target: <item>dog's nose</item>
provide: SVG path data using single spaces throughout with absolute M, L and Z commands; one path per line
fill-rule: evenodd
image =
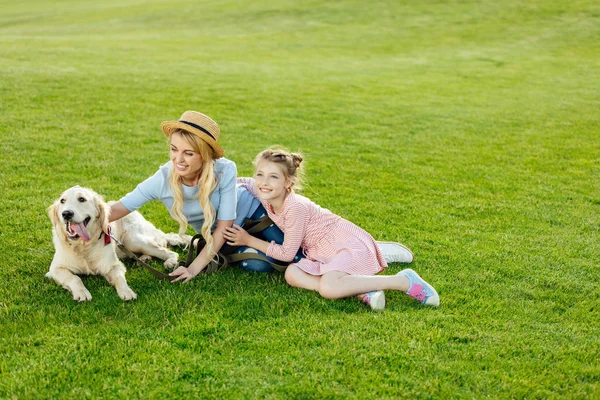
M 74 212 L 70 210 L 66 210 L 62 212 L 62 215 L 65 220 L 69 220 L 74 216 Z

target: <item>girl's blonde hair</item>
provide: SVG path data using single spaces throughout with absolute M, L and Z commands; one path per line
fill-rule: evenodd
M 277 164 L 281 166 L 285 177 L 287 179 L 291 182 L 291 188 L 299 191 L 301 190 L 304 179 L 303 156 L 299 153 L 292 153 L 284 149 L 278 148 L 269 148 L 259 153 L 254 160 L 255 168 L 260 161 L 266 160 Z
M 199 188 L 198 199 L 204 214 L 204 221 L 200 232 L 205 241 L 209 256 L 213 256 L 213 245 L 212 230 L 216 217 L 216 212 L 210 201 L 210 197 L 217 184 L 217 180 L 214 173 L 214 167 L 213 152 L 210 146 L 206 142 L 195 135 L 182 130 L 176 130 L 172 134 L 179 133 L 184 140 L 190 145 L 195 152 L 199 153 L 203 164 L 200 173 L 198 184 Z M 180 225 L 179 234 L 183 235 L 186 233 L 188 222 L 182 211 L 183 207 L 182 177 L 175 173 L 175 167 L 172 168 L 169 178 L 169 183 L 173 193 L 174 201 L 171 213 L 174 218 Z

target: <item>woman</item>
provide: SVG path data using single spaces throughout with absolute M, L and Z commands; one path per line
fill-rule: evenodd
M 220 131 L 218 124 L 209 117 L 196 111 L 186 111 L 178 121 L 165 121 L 161 126 L 163 133 L 170 139 L 170 161 L 160 167 L 154 175 L 138 185 L 135 190 L 125 196 L 111 207 L 111 221 L 121 218 L 152 200 L 159 200 L 169 209 L 171 216 L 180 224 L 179 233 L 184 234 L 189 223 L 195 231 L 201 233 L 207 244 L 195 260 L 187 267 L 179 267 L 169 275 L 174 277 L 173 281 L 188 281 L 201 272 L 224 244 L 223 234 L 226 227 L 231 227 L 235 219 L 239 225 L 247 215 L 252 215 L 260 205 L 244 188 L 236 189 L 236 164 L 223 157 L 224 153 L 218 142 Z

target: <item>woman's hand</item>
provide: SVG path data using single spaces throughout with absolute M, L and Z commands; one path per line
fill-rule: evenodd
M 172 284 L 174 282 L 182 281 L 183 279 L 183 283 L 186 283 L 192 279 L 197 275 L 193 274 L 188 268 L 181 266 L 175 270 L 168 275 L 174 278 L 173 279 L 171 279 Z
M 188 282 L 204 270 L 212 258 L 208 253 L 206 246 L 205 246 L 200 253 L 187 268 L 185 267 L 179 267 L 168 275 L 173 278 L 171 282 L 184 281 L 181 283 L 186 283 Z M 234 220 L 217 220 L 217 226 L 212 235 L 213 241 L 213 251 L 216 252 L 220 251 L 225 241 L 224 235 L 225 229 L 229 227 L 233 224 Z
M 224 233 L 224 237 L 227 241 L 227 244 L 233 246 L 248 246 L 251 235 L 246 232 L 243 228 L 235 224 L 231 227 L 226 228 Z

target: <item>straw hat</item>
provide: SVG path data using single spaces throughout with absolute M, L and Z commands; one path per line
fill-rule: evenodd
M 168 138 L 175 130 L 182 130 L 188 132 L 197 136 L 207 143 L 213 149 L 213 158 L 216 159 L 224 156 L 223 148 L 218 144 L 218 140 L 220 133 L 220 129 L 217 123 L 207 116 L 201 113 L 194 111 L 185 111 L 178 121 L 166 121 L 161 124 L 162 131 Z

